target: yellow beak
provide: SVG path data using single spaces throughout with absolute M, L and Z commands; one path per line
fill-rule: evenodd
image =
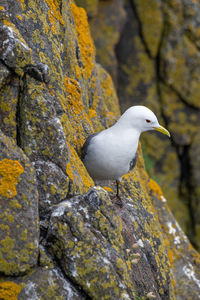
M 168 130 L 161 126 L 157 126 L 159 127 L 153 127 L 155 130 L 160 132 L 170 137 L 170 134 Z

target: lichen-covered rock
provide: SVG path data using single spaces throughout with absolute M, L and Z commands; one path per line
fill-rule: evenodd
M 160 188 L 156 183 L 151 180 L 149 186 L 151 189 L 152 200 L 155 207 L 158 213 L 159 219 L 162 229 L 162 233 L 168 247 L 168 256 L 170 261 L 172 277 L 172 282 L 174 287 L 176 299 L 180 300 L 185 299 L 199 299 L 199 292 L 196 287 L 200 288 L 200 262 L 199 255 L 192 247 L 186 236 L 169 210 L 165 199 Z
M 137 13 L 140 27 L 141 27 L 142 36 L 144 39 L 144 43 L 146 47 L 146 51 L 149 52 L 150 56 L 155 58 L 159 50 L 160 41 L 162 37 L 163 25 L 164 21 L 163 18 L 162 5 L 162 1 L 154 0 L 132 0 L 133 4 L 134 6 L 135 4 L 135 10 Z
M 98 15 L 94 18 L 90 19 L 91 31 L 95 44 L 97 48 L 96 52 L 97 54 L 97 62 L 101 63 L 111 75 L 115 84 L 117 81 L 117 60 L 115 52 L 115 47 L 119 41 L 120 33 L 124 23 L 125 19 L 125 12 L 123 6 L 125 0 L 114 0 L 104 1 L 100 0 L 98 7 Z
M 1 21 L 0 28 L 1 41 L 0 48 L 0 56 L 2 61 L 6 67 L 7 67 L 14 70 L 18 75 L 22 76 L 24 73 L 24 67 L 32 63 L 31 49 L 28 46 L 16 26 L 7 19 L 4 19 L 2 23 Z
M 64 299 L 77 300 L 84 299 L 79 291 L 77 291 L 69 281 L 65 279 L 63 275 L 56 268 L 48 267 L 43 268 L 39 267 L 28 275 L 17 279 L 16 282 L 21 286 L 21 290 L 18 296 L 18 299 L 42 299 L 46 300 L 51 299 L 55 299 L 66 300 Z
M 181 200 L 186 209 L 188 217 L 184 221 L 182 225 L 189 236 L 192 243 L 198 247 L 198 240 L 196 228 L 198 227 L 197 214 L 199 203 L 198 197 L 196 193 L 198 186 L 197 182 L 191 176 L 194 164 L 196 166 L 196 155 L 192 155 L 194 147 L 192 147 L 193 141 L 197 139 L 199 128 L 199 98 L 198 94 L 200 74 L 199 71 L 199 51 L 197 46 L 199 39 L 197 32 L 199 24 L 198 14 L 200 10 L 199 4 L 192 1 L 171 1 L 165 5 L 165 21 L 163 36 L 160 51 L 160 59 L 159 70 L 160 80 L 163 84 L 160 85 L 160 93 L 164 115 L 173 137 L 173 145 L 177 153 L 177 157 L 180 164 L 180 170 L 178 190 L 179 196 L 179 201 Z M 182 217 L 176 208 L 174 211 L 179 220 L 185 218 L 183 213 Z
M 145 105 L 149 107 L 158 114 L 160 113 L 160 106 L 157 100 L 158 100 L 156 81 L 156 71 L 154 68 L 154 61 L 148 54 L 145 46 L 139 35 L 139 26 L 136 15 L 132 9 L 130 2 L 127 2 L 125 7 L 127 15 L 127 19 L 122 31 L 120 40 L 117 45 L 116 49 L 118 60 L 118 81 L 117 86 L 120 103 L 123 110 L 127 109 L 129 105 L 135 105 L 139 104 Z
M 142 204 L 143 201 L 148 201 L 145 194 L 136 196 L 134 200 L 127 196 L 133 191 L 129 188 L 127 195 L 125 206 L 122 212 L 115 208 L 108 195 L 103 189 L 98 188 L 94 188 L 84 195 L 63 202 L 53 211 L 50 222 L 47 238 L 47 248 L 49 252 L 55 256 L 65 273 L 72 281 L 81 286 L 86 295 L 93 299 L 101 299 L 105 298 L 118 299 L 133 299 L 137 296 L 146 296 L 147 292 L 152 292 L 156 295 L 157 299 L 169 299 L 170 295 L 169 282 L 170 278 L 167 274 L 169 270 L 167 259 L 165 246 L 160 235 L 160 230 L 155 221 L 151 212 L 146 210 Z M 142 205 L 144 210 L 138 211 L 139 205 Z M 146 215 L 145 224 L 141 219 Z M 139 285 L 137 279 L 140 273 L 140 280 Z M 158 285 L 158 290 L 152 287 Z M 150 268 L 153 263 L 154 271 Z M 136 220 L 133 219 L 134 213 Z M 158 254 L 159 259 L 155 258 Z M 148 261 L 144 258 L 149 257 Z M 157 275 L 155 279 L 155 271 Z
M 195 32 L 199 26 L 198 13 L 200 9 L 199 3 L 193 4 L 193 1 L 186 1 L 182 2 L 176 1 L 172 1 L 171 5 L 166 4 L 167 8 L 165 11 L 166 22 L 161 49 L 161 56 L 160 73 L 164 81 L 175 90 L 180 97 L 184 99 L 187 104 L 196 108 L 200 107 L 198 95 L 199 93 L 199 84 L 198 84 L 200 75 L 199 70 L 199 66 L 200 62 L 199 57 L 199 51 L 194 42 L 200 38 L 194 35 L 196 34 L 190 35 L 190 31 Z
M 67 299 L 74 300 L 78 300 L 85 299 L 83 294 L 76 290 L 73 286 L 67 279 L 63 277 L 62 273 L 53 266 L 47 267 L 39 267 L 34 270 L 27 275 L 22 277 L 14 278 L 8 277 L 5 282 L 0 279 L 0 298 L 5 300 L 30 299 L 42 299 L 46 300 L 51 299 L 58 299 L 63 300 Z
M 193 229 L 195 232 L 195 243 L 199 249 L 200 245 L 200 204 L 198 200 L 200 196 L 200 185 L 199 187 L 200 174 L 199 170 L 200 166 L 200 135 L 198 131 L 198 133 L 195 137 L 192 143 L 190 152 L 191 166 L 192 167 L 190 177 L 191 175 L 191 184 L 192 182 L 191 188 L 192 192 L 190 195 L 190 204 L 194 213 L 194 222 L 195 224 Z M 194 158 L 196 159 L 194 161 L 193 157 Z
M 1 211 L 0 218 L 0 226 L 1 230 L 0 239 L 0 272 L 6 275 L 15 275 L 26 272 L 37 264 L 38 256 L 39 235 L 38 218 L 38 198 L 36 178 L 34 169 L 29 160 L 24 154 L 21 149 L 16 146 L 12 140 L 5 136 L 4 136 L 0 130 L 0 207 Z
M 99 0 L 76 0 L 76 4 L 79 6 L 83 7 L 87 12 L 88 17 L 92 17 L 96 16 L 98 12 L 98 8 Z
M 57 204 L 63 200 L 68 196 L 69 188 L 69 177 L 67 177 L 66 173 L 54 163 L 50 161 L 44 162 L 46 161 L 40 161 L 38 160 L 33 164 L 36 171 L 38 182 L 40 182 L 40 185 L 38 186 L 39 198 L 40 200 L 39 205 L 41 215 L 47 215 L 47 213 L 51 208 L 52 206 Z
M 168 209 L 161 210 L 157 204 L 152 205 L 150 193 L 158 193 L 159 188 L 149 180 L 144 168 L 141 148 L 139 148 L 136 168 L 124 177 L 120 187 L 120 193 L 124 204 L 121 209 L 112 198 L 115 192 L 113 183 L 105 182 L 101 187 L 97 187 L 87 172 L 80 158 L 83 144 L 88 135 L 112 125 L 120 115 L 118 100 L 111 76 L 94 60 L 96 52 L 89 28 L 86 11 L 81 7 L 76 6 L 74 1 L 51 0 L 42 0 L 39 5 L 34 0 L 20 1 L 4 1 L 0 9 L 1 30 L 3 38 L 0 43 L 0 108 L 2 139 L 0 146 L 0 184 L 1 204 L 0 226 L 3 233 L 0 237 L 0 298 L 5 300 L 16 299 L 147 299 L 175 299 L 175 297 L 190 297 L 191 291 L 183 281 L 188 277 L 195 296 L 199 294 L 199 256 L 191 246 L 184 250 L 188 240 L 184 237 L 185 244 L 180 242 L 178 251 L 186 256 L 178 270 L 179 259 L 175 260 L 177 249 L 171 237 L 168 242 L 166 237 L 172 233 L 176 240 L 182 241 L 183 233 L 178 228 L 176 237 L 164 223 L 173 221 Z M 158 98 L 157 91 L 162 87 L 158 84 L 158 69 L 154 69 L 154 59 L 159 54 L 161 33 L 159 28 L 154 27 L 148 38 L 148 19 L 142 28 L 137 18 L 141 18 L 142 4 L 135 1 L 136 15 L 125 1 L 104 1 L 85 2 L 89 11 L 92 6 L 91 21 L 99 25 L 103 32 L 98 31 L 97 40 L 105 43 L 107 49 L 112 50 L 111 59 L 115 59 L 114 48 L 119 39 L 125 15 L 123 5 L 125 3 L 129 23 L 132 31 L 127 31 L 127 37 L 135 36 L 128 45 L 134 46 L 135 58 L 128 46 L 123 53 L 124 68 L 121 68 L 131 92 L 136 90 L 141 98 L 138 103 L 146 98 L 145 104 L 149 104 L 164 121 L 175 122 L 175 117 L 163 113 L 160 93 Z M 157 154 L 162 169 L 158 172 L 164 182 L 166 169 L 174 174 L 170 183 L 177 192 L 179 170 L 177 157 L 174 150 L 167 140 L 162 140 L 152 135 L 153 149 L 160 144 Z M 160 3 L 152 1 L 156 8 L 155 13 L 157 24 L 161 24 Z M 108 66 L 116 72 L 116 62 L 108 60 Z M 173 131 L 174 141 L 180 139 L 181 133 Z M 145 42 L 138 38 L 137 31 L 143 32 Z M 40 222 L 40 242 L 38 238 L 38 218 Z M 163 101 L 166 101 L 166 94 L 162 93 Z M 132 82 L 131 75 L 136 79 L 136 84 Z M 129 16 L 134 16 L 132 26 Z M 176 279 L 178 287 L 173 286 Z M 198 143 L 195 139 L 194 150 Z M 127 65 L 125 60 L 126 56 L 129 60 Z M 130 68 L 134 62 L 136 68 Z M 194 171 L 194 183 L 197 178 Z M 197 266 L 191 260 L 192 255 Z M 135 76 L 137 69 L 140 76 Z M 37 201 L 39 197 L 39 213 Z M 191 29 L 195 37 L 195 30 Z M 124 40 L 118 50 L 123 46 Z M 187 139 L 185 134 L 183 141 Z
M 17 125 L 16 121 L 17 117 L 17 107 L 20 87 L 20 83 L 19 79 L 16 75 L 9 72 L 8 68 L 1 64 L 2 78 L 0 93 L 0 127 L 3 132 L 8 136 L 15 139 L 17 138 Z

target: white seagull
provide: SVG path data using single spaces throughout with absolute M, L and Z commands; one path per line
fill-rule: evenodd
M 90 176 L 95 180 L 116 180 L 117 190 L 116 196 L 119 200 L 119 184 L 122 180 L 122 176 L 135 167 L 137 156 L 137 151 L 140 134 L 145 131 L 156 130 L 170 137 L 170 133 L 163 127 L 159 123 L 156 116 L 151 110 L 144 106 L 132 106 L 123 113 L 123 114 L 115 124 L 109 128 L 97 133 L 90 135 L 85 142 L 82 149 L 82 160 Z

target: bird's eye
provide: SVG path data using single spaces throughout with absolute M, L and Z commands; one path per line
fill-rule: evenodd
M 148 119 L 146 119 L 146 122 L 148 123 L 152 122 Z

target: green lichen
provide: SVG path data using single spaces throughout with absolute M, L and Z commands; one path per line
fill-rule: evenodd
M 99 0 L 77 0 L 75 1 L 77 5 L 82 7 L 86 10 L 89 17 L 93 17 L 97 15 L 98 9 L 98 4 Z
M 19 236 L 20 239 L 24 241 L 27 241 L 27 235 L 28 231 L 29 230 L 25 229 L 22 231 L 21 232 Z
M 22 208 L 22 205 L 16 200 L 18 199 L 12 199 L 12 201 L 11 199 L 9 203 L 10 207 L 20 209 Z
M 5 253 L 7 253 L 7 252 L 9 248 L 11 252 L 12 250 L 13 249 L 15 244 L 15 240 L 11 238 L 8 236 L 6 238 L 0 241 L 1 247 L 1 251 Z
M 143 37 L 150 52 L 152 57 L 155 57 L 157 54 L 163 29 L 163 14 L 162 10 L 161 3 L 160 1 L 152 0 L 137 0 L 135 1 L 134 1 L 140 22 L 142 30 Z

